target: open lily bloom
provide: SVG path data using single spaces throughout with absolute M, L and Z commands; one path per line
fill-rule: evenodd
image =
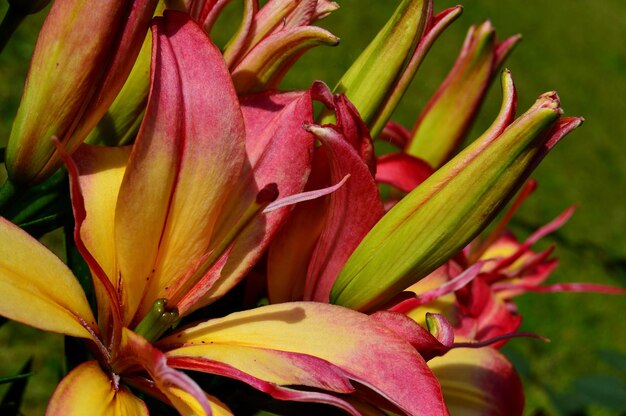
M 76 221 L 75 241 L 92 272 L 98 306 L 97 321 L 79 284 L 67 267 L 34 239 L 4 219 L 0 220 L 0 240 L 8 243 L 0 245 L 0 291 L 7 300 L 0 305 L 0 315 L 38 328 L 85 339 L 95 359 L 77 366 L 60 382 L 47 409 L 50 415 L 93 414 L 147 414 L 146 404 L 131 392 L 131 387 L 163 400 L 183 414 L 230 414 L 220 401 L 202 391 L 181 368 L 238 379 L 278 399 L 326 403 L 359 415 L 359 411 L 343 397 L 356 392 L 382 400 L 391 411 L 415 415 L 447 415 L 440 388 L 421 355 L 392 329 L 366 315 L 339 306 L 302 302 L 260 307 L 192 325 L 159 338 L 183 316 L 227 293 L 252 267 L 289 211 L 288 206 L 261 216 L 261 211 L 276 195 L 276 186 L 262 186 L 271 179 L 285 196 L 302 192 L 308 176 L 314 137 L 301 126 L 312 122 L 311 92 L 271 93 L 248 97 L 240 105 L 222 56 L 199 26 L 184 14 L 170 13 L 153 24 L 154 49 L 149 104 L 134 148 L 100 148 L 84 145 L 71 158 L 64 156 L 70 172 L 73 208 Z

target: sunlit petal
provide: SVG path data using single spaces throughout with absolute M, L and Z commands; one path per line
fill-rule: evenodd
M 144 402 L 135 396 L 126 388 L 118 384 L 119 380 L 113 376 L 105 374 L 96 361 L 89 361 L 78 366 L 65 377 L 57 387 L 50 401 L 45 416 L 81 416 L 85 415 L 96 416 L 140 416 L 149 414 Z
M 171 403 L 181 414 L 186 415 L 209 414 L 210 405 L 207 396 L 191 378 L 182 372 L 168 366 L 164 354 L 138 334 L 124 328 L 118 361 L 113 363 L 115 369 L 123 373 L 126 369 L 139 366 L 149 373 L 157 388 L 169 399 Z
M 2 297 L 0 304 L 0 315 L 40 329 L 56 332 L 78 337 L 95 339 L 96 323 L 84 293 L 78 282 L 70 270 L 54 254 L 25 232 L 0 216 L 0 290 Z
M 435 358 L 429 362 L 429 366 L 433 371 L 441 384 L 445 400 L 452 416 L 460 415 L 467 416 L 516 416 L 522 414 L 524 398 L 521 382 L 510 362 L 500 353 L 492 348 L 485 347 L 477 349 L 458 348 L 452 350 L 442 357 Z
M 247 206 L 253 202 L 260 188 L 269 183 L 276 183 L 281 198 L 300 193 L 304 188 L 309 175 L 313 150 L 313 136 L 303 129 L 303 124 L 311 122 L 313 108 L 309 91 L 285 93 L 269 93 L 250 96 L 242 99 L 242 107 L 246 128 L 246 150 L 249 163 L 244 166 L 244 170 L 237 186 L 231 189 L 229 198 L 215 236 L 216 244 L 233 228 Z M 205 297 L 204 304 L 214 301 L 233 287 L 258 260 L 289 215 L 291 208 L 287 207 L 256 218 L 237 239 L 220 279 Z
M 84 202 L 86 217 L 80 228 L 80 235 L 87 249 L 100 266 L 113 285 L 117 289 L 119 282 L 117 268 L 115 247 L 114 228 L 115 209 L 119 191 L 130 152 L 130 147 L 106 147 L 83 145 L 72 156 L 78 169 L 80 189 Z M 98 299 L 98 316 L 101 321 L 108 318 L 106 311 L 108 304 L 108 298 L 98 279 L 94 279 L 95 288 Z
M 230 77 L 220 53 L 200 27 L 184 14 L 171 12 L 154 21 L 153 36 L 155 43 L 150 98 L 145 118 L 122 185 L 116 220 L 116 242 L 122 275 L 127 287 L 127 319 L 132 319 L 133 311 L 140 305 L 139 316 L 144 315 L 157 297 L 172 297 L 168 290 L 173 281 L 187 275 L 187 267 L 206 253 L 214 226 L 227 194 L 239 174 L 244 156 L 244 128 L 242 116 Z M 138 248 L 143 255 L 136 255 Z
M 347 377 L 367 386 L 386 398 L 409 414 L 445 414 L 438 384 L 417 352 L 407 343 L 392 332 L 367 316 L 344 308 L 318 303 L 297 302 L 288 304 L 272 305 L 232 314 L 224 318 L 212 320 L 184 330 L 165 339 L 159 345 L 167 351 L 168 357 L 192 357 L 223 362 L 253 376 L 267 374 L 273 362 L 285 361 L 290 354 L 304 356 L 292 361 L 295 370 L 292 384 L 297 384 L 305 375 L 303 370 L 317 362 L 320 370 L 327 371 L 334 367 L 341 370 Z M 257 360 L 252 353 L 240 354 L 236 353 L 247 349 L 253 351 L 262 351 L 264 356 L 273 361 Z M 233 353 L 227 355 L 223 347 L 233 345 Z M 308 356 L 315 357 L 302 366 Z M 283 379 L 290 374 L 279 374 Z

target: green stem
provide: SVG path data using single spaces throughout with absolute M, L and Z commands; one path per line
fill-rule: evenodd
M 13 34 L 17 29 L 21 23 L 24 19 L 26 15 L 17 11 L 16 11 L 15 7 L 10 6 L 5 15 L 0 25 L 0 54 L 4 48 L 7 44 Z
M 17 188 L 11 181 L 7 179 L 4 184 L 0 188 L 0 211 L 4 211 L 5 206 L 12 200 L 17 193 Z

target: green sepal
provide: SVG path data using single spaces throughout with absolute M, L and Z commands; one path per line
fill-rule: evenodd
M 127 80 L 110 107 L 96 126 L 86 138 L 85 143 L 99 145 L 120 146 L 132 143 L 139 129 L 147 103 L 150 80 L 150 70 L 152 39 L 152 34 L 149 30 L 140 52 Z

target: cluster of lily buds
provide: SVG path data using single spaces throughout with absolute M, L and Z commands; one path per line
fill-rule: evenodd
M 521 335 L 514 298 L 521 293 L 576 290 L 623 294 L 624 290 L 589 284 L 542 285 L 556 265 L 549 249 L 535 254 L 533 244 L 568 220 L 572 208 L 521 243 L 504 229 L 509 219 L 535 185 L 526 180 L 540 161 L 563 137 L 583 123 L 581 118 L 564 116 L 556 92 L 543 93 L 527 111 L 516 117 L 516 93 L 510 71 L 502 71 L 503 104 L 491 127 L 459 152 L 487 90 L 520 36 L 498 42 L 489 21 L 471 28 L 453 69 L 418 118 L 412 132 L 389 120 L 431 45 L 462 11 L 459 6 L 434 14 L 432 0 L 401 0 L 392 16 L 332 90 L 319 80 L 303 91 L 278 91 L 282 78 L 305 51 L 319 44 L 337 45 L 337 37 L 313 24 L 338 8 L 331 0 L 270 0 L 260 8 L 257 0 L 244 0 L 241 24 L 221 51 L 208 36 L 229 0 L 148 0 L 108 1 L 56 0 L 40 34 L 7 151 L 9 181 L 23 188 L 45 180 L 64 162 L 69 176 L 75 247 L 89 267 L 91 282 L 82 288 L 73 271 L 21 228 L 0 217 L 0 315 L 34 327 L 82 339 L 92 355 L 63 377 L 49 404 L 48 415 L 85 414 L 97 407 L 104 413 L 146 415 L 149 406 L 136 392 L 156 398 L 183 414 L 233 414 L 214 394 L 226 377 L 261 391 L 275 399 L 334 406 L 352 415 L 522 414 L 525 395 L 514 367 L 497 349 L 509 339 Z M 491 234 L 479 235 L 520 190 L 520 195 Z M 398 152 L 376 156 L 373 142 L 384 139 L 396 144 Z M 212 375 L 210 383 L 198 382 L 187 370 Z M 381 197 L 380 184 L 394 187 L 388 197 Z M 93 291 L 95 307 L 87 299 Z
M 233 82 L 239 95 L 277 88 L 285 74 L 305 51 L 319 44 L 337 45 L 339 39 L 326 30 L 312 25 L 315 21 L 323 18 L 339 7 L 336 3 L 326 0 L 308 0 L 296 2 L 289 0 L 272 0 L 259 10 L 257 0 L 246 0 L 244 6 L 244 15 L 240 26 L 228 44 L 224 48 L 223 55 L 233 77 Z M 98 144 L 121 145 L 130 143 L 136 135 L 145 109 L 149 87 L 149 74 L 151 51 L 151 35 L 148 33 L 139 56 L 126 83 L 102 120 L 86 139 L 88 143 Z M 166 8 L 188 12 L 192 18 L 200 24 L 206 32 L 210 33 L 224 8 L 232 0 L 175 2 L 160 0 L 155 15 L 161 15 Z

